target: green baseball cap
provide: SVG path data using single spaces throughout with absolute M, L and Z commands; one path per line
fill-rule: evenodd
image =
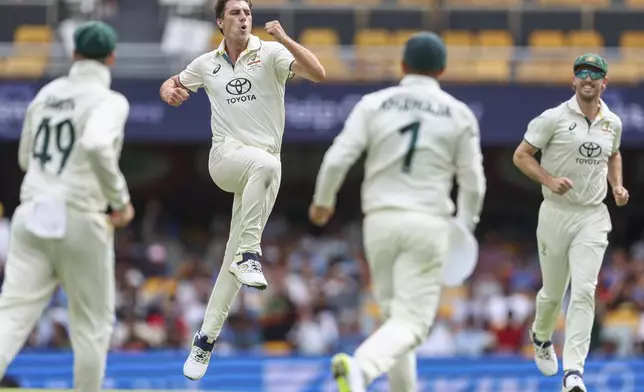
M 115 49 L 118 37 L 116 31 L 110 26 L 103 22 L 97 21 L 92 21 L 79 26 L 74 33 L 75 52 L 90 59 L 100 59 L 109 56 Z
M 577 70 L 579 66 L 585 65 L 590 66 L 599 70 L 605 74 L 607 74 L 608 69 L 608 65 L 605 59 L 600 56 L 596 54 L 591 53 L 587 53 L 580 56 L 576 59 L 574 63 L 573 70 Z
M 446 47 L 441 38 L 436 34 L 432 32 L 420 32 L 411 36 L 406 43 L 403 55 L 403 61 L 411 68 L 418 71 L 424 71 L 429 72 L 441 70 L 445 68 L 447 55 L 446 51 Z

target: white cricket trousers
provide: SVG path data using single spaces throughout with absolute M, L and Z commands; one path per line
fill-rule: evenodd
M 543 341 L 551 340 L 561 308 L 562 301 L 569 284 L 571 288 L 570 301 L 566 317 L 565 334 L 565 341 L 563 353 L 563 369 L 583 372 L 585 362 L 589 349 L 591 332 L 595 314 L 595 292 L 599 273 L 608 243 L 607 237 L 612 228 L 608 208 L 603 204 L 588 207 L 564 205 L 545 200 L 541 205 L 538 219 L 537 236 L 543 285 L 537 296 L 536 303 L 536 312 L 533 330 L 538 340 Z
M 231 138 L 226 137 L 221 141 L 214 142 L 210 152 L 209 169 L 212 180 L 220 189 L 234 194 L 230 229 L 223 262 L 208 304 L 201 331 L 214 340 L 218 337 L 231 307 L 240 288 L 240 284 L 228 270 L 237 253 L 248 252 L 261 253 L 261 236 L 277 197 L 281 180 L 281 163 L 278 156 L 258 148 L 245 145 Z
M 97 392 L 101 389 L 104 377 L 107 355 L 115 318 L 115 299 L 113 231 L 104 214 L 83 212 L 67 209 L 67 230 L 64 239 L 44 239 L 33 234 L 26 228 L 25 217 L 27 209 L 24 204 L 17 208 L 12 220 L 8 258 L 5 268 L 5 278 L 0 295 L 0 378 L 25 343 L 58 285 L 62 286 L 68 298 L 69 330 L 74 356 L 74 387 L 77 392 Z
M 442 282 L 442 269 L 448 246 L 449 223 L 447 219 L 417 212 L 391 209 L 368 213 L 363 222 L 364 246 L 372 278 L 374 294 L 384 322 L 377 331 L 361 344 L 354 354 L 354 358 L 367 379 L 368 384 L 384 373 L 388 373 L 390 390 L 398 392 L 418 392 L 415 349 L 427 338 L 438 309 Z

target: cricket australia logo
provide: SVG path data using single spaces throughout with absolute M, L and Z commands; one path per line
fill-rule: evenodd
M 244 78 L 235 78 L 227 83 L 226 87 L 226 91 L 231 95 L 236 97 L 226 99 L 228 104 L 236 104 L 234 103 L 256 100 L 256 96 L 253 94 L 249 94 L 252 87 L 252 83 L 248 79 Z
M 602 148 L 597 143 L 591 142 L 585 142 L 579 146 L 578 152 L 582 156 L 575 159 L 578 164 L 593 165 L 598 165 L 603 161 L 600 159 L 596 159 L 601 156 L 602 152 Z

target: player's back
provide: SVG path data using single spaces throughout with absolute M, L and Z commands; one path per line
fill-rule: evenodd
M 460 140 L 469 131 L 478 133 L 475 116 L 466 105 L 440 89 L 439 84 L 432 79 L 420 77 L 420 83 L 413 83 L 415 79 L 408 76 L 406 83 L 382 90 L 365 97 L 369 108 L 368 146 L 362 195 L 364 212 L 387 208 L 395 208 L 428 212 L 439 215 L 453 214 L 454 206 L 450 196 L 456 169 L 456 157 Z
M 100 189 L 97 177 L 93 172 L 87 156 L 80 143 L 86 131 L 86 124 L 94 109 L 112 95 L 117 94 L 109 89 L 98 75 L 85 75 L 80 72 L 72 75 L 58 78 L 42 88 L 29 106 L 22 131 L 29 134 L 22 137 L 29 141 L 29 151 L 23 151 L 25 161 L 27 168 L 21 191 L 21 201 L 25 202 L 39 195 L 50 195 L 66 202 L 66 204 L 79 210 L 96 212 L 106 210 L 107 202 Z M 120 149 L 121 145 L 113 147 Z

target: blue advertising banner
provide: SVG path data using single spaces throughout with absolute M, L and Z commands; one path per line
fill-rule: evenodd
M 150 352 L 135 354 L 110 354 L 104 389 L 169 390 L 205 390 L 219 392 L 336 392 L 329 369 L 329 357 L 292 357 L 230 356 L 213 358 L 207 375 L 200 382 L 192 382 L 183 377 L 182 368 L 186 352 Z M 473 359 L 445 358 L 420 359 L 418 363 L 419 391 L 426 392 L 551 392 L 561 390 L 561 377 L 546 377 L 541 375 L 532 361 L 517 357 L 485 357 Z M 72 358 L 70 354 L 21 354 L 10 367 L 7 374 L 17 379 L 23 388 L 72 388 Z M 586 362 L 585 381 L 590 392 L 632 392 L 641 391 L 644 384 L 644 360 L 618 361 L 591 361 Z M 382 377 L 370 388 L 368 392 L 382 392 L 389 391 L 386 378 Z
M 572 96 L 572 90 L 563 87 L 527 86 L 446 86 L 445 90 L 469 105 L 480 121 L 482 138 L 484 145 L 515 145 L 520 141 L 529 121 L 546 109 L 556 105 Z M 112 87 L 126 96 L 131 104 L 131 111 L 126 133 L 128 141 L 171 142 L 185 142 L 208 141 L 210 137 L 210 103 L 202 90 L 179 108 L 168 107 L 158 97 L 159 82 L 140 80 L 115 80 Z M 326 84 L 292 83 L 287 86 L 285 142 L 330 142 L 341 129 L 344 121 L 355 104 L 362 95 L 387 86 L 387 84 Z M 644 145 L 644 87 L 616 87 L 607 89 L 604 99 L 612 110 L 621 116 L 624 125 L 623 146 Z M 16 82 L 0 81 L 0 140 L 15 140 L 19 137 L 23 116 L 26 108 L 44 82 Z

